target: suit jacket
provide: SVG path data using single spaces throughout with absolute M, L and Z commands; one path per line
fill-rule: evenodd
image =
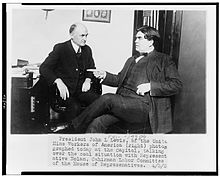
M 77 62 L 77 58 L 76 53 L 71 44 L 70 40 L 67 41 L 62 43 L 60 43 L 55 45 L 52 52 L 50 52 L 48 56 L 42 64 L 41 63 L 40 70 L 40 74 L 47 80 L 49 85 L 52 85 L 57 78 L 61 78 L 63 81 L 67 86 L 70 92 L 71 93 L 75 92 L 79 78 L 79 70 Z M 86 72 L 86 69 L 91 68 L 95 68 L 94 62 L 91 49 L 89 46 L 85 45 L 85 46 L 81 47 L 81 58 L 79 58 L 83 60 L 83 69 L 85 73 L 85 78 L 90 77 L 88 78 L 92 78 L 92 72 Z
M 146 93 L 144 97 L 149 101 L 150 99 L 150 105 L 149 118 L 151 126 L 153 133 L 166 133 L 172 131 L 172 118 L 171 105 L 170 96 L 174 95 L 178 93 L 182 87 L 182 83 L 181 81 L 175 64 L 168 55 L 158 52 L 154 50 L 146 56 L 148 61 L 148 65 L 146 67 L 146 71 L 151 87 L 150 94 Z M 130 57 L 126 62 L 122 70 L 116 75 L 107 72 L 106 78 L 103 80 L 103 84 L 110 85 L 108 86 L 118 87 L 116 94 L 119 89 L 122 85 L 130 65 L 135 58 L 136 57 Z M 146 119 L 147 117 L 149 115 L 146 115 Z M 143 60 L 144 58 L 140 59 Z

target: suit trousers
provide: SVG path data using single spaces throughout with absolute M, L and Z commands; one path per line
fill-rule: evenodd
M 126 121 L 130 123 L 137 123 L 146 122 L 148 119 L 149 108 L 149 104 L 137 98 L 133 98 L 128 96 L 122 96 L 118 94 L 113 94 L 109 93 L 101 96 L 97 99 L 84 110 L 81 114 L 71 121 L 71 123 L 77 132 L 84 133 L 88 127 L 91 122 L 96 118 L 105 114 L 109 114 L 114 116 L 118 118 L 120 120 Z
M 112 125 L 119 121 L 120 120 L 112 115 L 108 114 L 104 114 L 104 115 L 98 117 L 93 120 L 89 125 L 86 131 L 86 133 L 106 133 L 107 129 Z
M 70 121 L 75 118 L 76 118 L 76 116 L 80 114 L 82 106 L 82 105 L 86 107 L 87 106 L 89 105 L 98 98 L 100 97 L 100 95 L 90 90 L 86 92 L 80 92 L 69 97 L 66 101 L 67 109 L 64 113 L 64 117 L 65 121 L 69 122 Z

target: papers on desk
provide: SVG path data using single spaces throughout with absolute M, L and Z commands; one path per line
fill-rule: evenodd
M 39 77 L 40 73 L 39 75 L 39 66 L 35 65 L 26 65 L 28 66 L 18 67 L 13 67 L 11 70 L 12 77 L 27 77 L 25 76 L 29 73 L 33 73 L 33 78 L 35 78 Z
M 35 65 L 27 65 L 29 66 L 24 66 L 23 69 L 24 69 L 26 73 L 28 73 L 32 72 L 33 74 L 33 78 L 35 78 L 39 76 L 40 75 L 39 72 L 39 66 Z
M 15 67 L 17 68 L 12 68 L 11 70 L 11 74 L 16 75 L 16 74 L 20 74 L 24 75 L 25 73 L 24 69 L 19 67 Z

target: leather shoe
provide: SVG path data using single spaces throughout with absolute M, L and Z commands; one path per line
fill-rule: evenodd
M 65 133 L 65 130 L 69 129 L 69 127 L 70 127 L 68 123 L 59 123 L 61 124 L 57 124 L 55 127 L 51 127 L 50 130 L 54 133 Z
M 72 123 L 60 123 L 58 124 L 56 125 L 58 126 L 52 127 L 50 129 L 51 133 L 55 133 L 66 134 L 78 134 L 83 133 L 81 129 L 78 128 L 78 129 L 73 126 Z

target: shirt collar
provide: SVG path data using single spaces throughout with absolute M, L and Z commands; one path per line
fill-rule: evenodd
M 77 45 L 71 40 L 72 47 L 73 47 L 76 53 L 78 52 L 76 51 L 78 51 L 80 47 Z
M 145 56 L 141 55 L 135 59 L 135 61 L 136 63 Z
M 144 53 L 140 55 L 140 52 L 139 55 L 135 56 L 137 57 L 135 60 L 136 63 L 141 59 L 144 57 L 149 56 L 154 50 L 155 49 L 148 51 L 150 52 Z

